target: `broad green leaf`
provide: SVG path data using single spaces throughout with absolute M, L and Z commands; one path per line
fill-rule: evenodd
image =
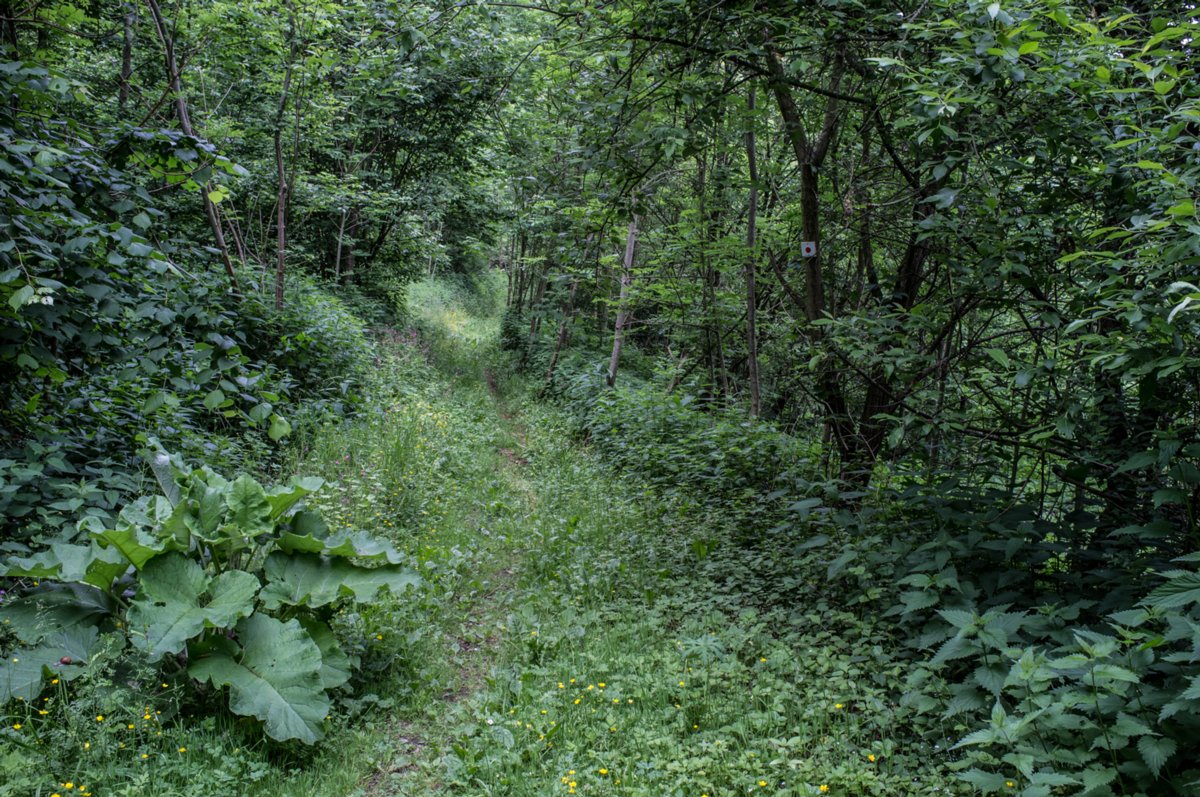
M 345 532 L 330 536 L 314 534 L 300 535 L 285 531 L 276 542 L 277 548 L 285 553 L 317 553 L 335 557 L 355 558 L 370 562 L 386 562 L 397 565 L 403 561 L 403 555 L 399 553 L 391 543 L 363 532 L 353 533 Z
M 128 624 L 134 635 L 135 644 L 146 651 L 150 661 L 157 661 L 164 656 L 182 651 L 188 641 L 202 633 L 207 626 L 226 628 L 252 612 L 259 584 L 256 576 L 243 571 L 229 570 L 212 580 L 199 564 L 178 554 L 169 554 L 152 560 L 142 571 L 140 597 L 132 603 L 128 616 Z
M 266 498 L 271 507 L 270 516 L 273 520 L 283 516 L 289 509 L 306 496 L 315 492 L 323 486 L 324 480 L 318 477 L 294 477 L 289 485 L 276 487 L 266 493 Z
M 1178 609 L 1196 602 L 1200 601 L 1200 573 L 1185 573 L 1175 578 L 1171 579 L 1154 590 L 1143 600 L 1142 604 L 1152 608 L 1165 609 Z
M 22 643 L 32 646 L 55 634 L 93 626 L 103 617 L 114 613 L 114 604 L 110 596 L 90 586 L 81 584 L 70 584 L 65 587 L 46 591 L 38 591 L 8 602 L 0 608 L 0 616 L 6 629 L 11 629 Z
M 58 631 L 45 637 L 36 648 L 17 648 L 0 660 L 0 706 L 15 697 L 30 702 L 40 693 L 46 675 L 68 681 L 82 674 L 84 665 L 90 660 L 97 645 L 98 630 L 93 626 L 83 627 L 77 626 L 69 629 Z
M 319 649 L 322 657 L 321 679 L 324 689 L 333 689 L 348 682 L 357 663 L 343 651 L 334 634 L 327 624 L 308 615 L 303 615 L 297 618 Z
M 0 706 L 15 698 L 31 702 L 41 691 L 44 671 L 49 662 L 44 660 L 45 656 L 41 650 L 29 650 L 22 648 L 17 648 L 0 661 Z
M 373 568 L 362 567 L 342 558 L 331 559 L 310 553 L 288 554 L 277 550 L 268 557 L 265 567 L 267 582 L 260 595 L 263 605 L 270 610 L 283 605 L 317 607 L 326 605 L 342 597 L 350 597 L 360 602 L 372 600 L 382 588 L 398 594 L 419 582 L 419 577 L 409 569 L 394 565 L 389 565 Z
M 1138 750 L 1146 764 L 1157 778 L 1164 765 L 1176 753 L 1177 745 L 1175 741 L 1168 737 L 1156 737 L 1147 735 L 1140 738 L 1137 745 Z
M 237 636 L 242 648 L 238 657 L 226 652 L 216 652 L 193 659 L 188 671 L 193 678 L 220 686 L 230 686 L 230 709 L 237 714 L 256 717 L 264 722 L 266 733 L 278 741 L 297 739 L 308 744 L 317 742 L 323 735 L 322 725 L 329 709 L 329 699 L 322 687 L 322 653 L 305 629 L 295 620 L 284 622 L 262 614 L 253 614 L 237 625 Z
M 241 534 L 253 536 L 269 530 L 272 508 L 267 496 L 260 484 L 248 475 L 242 475 L 230 484 L 225 498 L 230 514 L 229 520 Z
M 1007 354 L 1003 350 L 996 348 L 985 348 L 984 351 L 993 360 L 1004 368 L 1008 368 L 1011 366 L 1011 362 Z
M 29 285 L 20 288 L 9 297 L 8 302 L 9 306 L 15 310 L 19 310 L 32 299 L 35 294 L 35 288 Z
M 93 539 L 102 546 L 111 546 L 121 553 L 136 569 L 141 570 L 147 562 L 165 552 L 180 549 L 178 542 L 173 537 L 157 538 L 143 531 L 124 518 L 120 518 L 117 529 L 107 529 L 93 533 Z
M 291 430 L 290 423 L 283 417 L 274 413 L 271 417 L 271 423 L 268 431 L 268 435 L 272 440 L 277 441 L 290 434 Z

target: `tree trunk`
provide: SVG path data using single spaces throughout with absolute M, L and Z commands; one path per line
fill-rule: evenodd
M 284 301 L 284 283 L 286 260 L 287 226 L 286 227 L 290 185 L 287 176 L 282 140 L 283 116 L 287 106 L 297 50 L 296 23 L 294 12 L 289 11 L 289 34 L 290 46 L 275 119 L 273 139 L 277 182 L 276 259 L 274 297 L 276 310 L 282 309 Z
M 745 271 L 747 342 L 747 366 L 750 395 L 750 417 L 758 417 L 761 411 L 761 402 L 757 347 L 756 314 L 757 297 L 756 284 L 757 255 L 756 248 L 758 192 L 758 177 L 753 113 L 755 109 L 755 87 L 751 82 L 747 100 L 747 108 L 750 118 L 746 136 L 746 148 L 749 177 L 749 187 L 747 233 L 747 261 Z
M 157 34 L 164 48 L 164 56 L 169 88 L 175 96 L 174 105 L 180 126 L 185 135 L 193 138 L 197 137 L 191 122 L 174 51 L 174 43 L 167 30 L 157 0 L 145 0 L 153 18 Z M 235 295 L 240 293 L 237 277 L 229 255 L 228 249 L 215 205 L 209 197 L 210 187 L 207 183 L 201 189 L 206 216 L 218 250 Z
M 134 24 L 136 17 L 135 8 L 131 2 L 124 7 L 123 23 L 122 63 L 119 78 L 119 93 L 118 98 L 120 111 L 124 114 L 127 109 L 129 90 L 129 83 L 132 72 L 132 53 L 134 41 Z
M 606 378 L 608 387 L 614 387 L 623 344 L 624 332 L 628 317 L 629 290 L 634 276 L 632 271 L 638 226 L 638 219 L 635 213 L 629 224 L 621 278 L 617 317 L 615 322 L 613 346 Z
M 335 283 L 340 280 L 341 272 L 343 241 L 347 218 L 347 210 L 343 208 L 337 237 L 335 253 L 334 268 L 334 279 Z
M 545 383 L 547 387 L 551 384 L 560 354 L 567 341 L 570 321 L 573 314 L 575 300 L 580 279 L 576 276 L 572 281 L 568 297 L 564 302 L 555 347 L 552 353 L 545 378 Z

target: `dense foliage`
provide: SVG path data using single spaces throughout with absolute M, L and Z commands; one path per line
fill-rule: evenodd
M 566 792 L 696 795 L 768 788 L 781 794 L 1189 795 L 1200 789 L 1200 82 L 1194 4 L 1068 2 L 0 2 L 0 705 L 19 753 L 0 754 L 0 775 L 24 770 L 32 745 L 19 731 L 33 724 L 60 768 L 81 765 L 72 699 L 106 717 L 114 701 L 165 710 L 182 733 L 237 722 L 236 747 L 212 741 L 213 785 L 267 781 L 273 758 L 328 734 L 335 758 L 353 736 L 329 716 L 457 703 L 437 647 L 463 653 L 480 621 L 455 614 L 475 610 L 495 622 L 477 648 L 500 649 L 456 740 L 440 758 L 444 784 L 523 796 L 544 779 Z M 128 779 L 117 736 L 89 771 Z M 594 689 L 568 689 L 572 667 L 605 674 Z M 600 750 L 648 758 L 620 771 Z M 681 670 L 706 673 L 702 701 Z M 493 594 L 523 603 L 502 617 Z

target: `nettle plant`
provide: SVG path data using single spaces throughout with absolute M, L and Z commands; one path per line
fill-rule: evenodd
M 321 737 L 330 706 L 330 691 L 347 683 L 359 662 L 342 649 L 329 623 L 340 603 L 373 601 L 383 590 L 399 595 L 420 580 L 391 545 L 362 533 L 331 533 L 318 513 L 303 506 L 302 499 L 322 486 L 322 479 L 305 478 L 268 490 L 246 474 L 229 481 L 206 467 L 187 471 L 161 453 L 153 463 L 165 495 L 141 499 L 123 509 L 112 529 L 92 517 L 80 522 L 89 544 L 55 543 L 32 557 L 9 559 L 2 575 L 33 580 L 33 590 L 0 608 L 0 619 L 15 645 L 0 662 L 0 705 L 14 699 L 33 700 L 48 677 L 68 681 L 83 674 L 103 635 L 120 634 L 133 649 L 167 673 L 184 674 L 195 684 L 229 689 L 229 708 L 236 714 L 259 718 L 270 738 L 314 743 Z

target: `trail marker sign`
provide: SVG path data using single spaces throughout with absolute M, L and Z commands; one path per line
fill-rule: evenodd
M 815 241 L 801 241 L 801 255 L 805 258 L 811 258 L 816 256 L 817 250 L 817 245 Z

